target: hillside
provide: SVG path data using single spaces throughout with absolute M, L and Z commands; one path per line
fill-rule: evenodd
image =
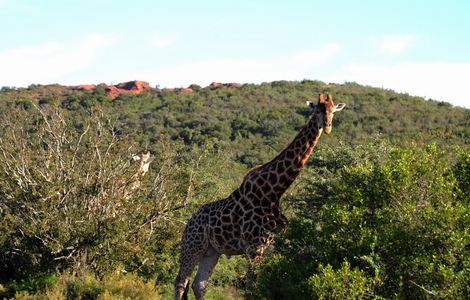
M 260 264 L 251 265 L 243 256 L 221 257 L 212 277 L 207 299 L 431 299 L 465 299 L 470 292 L 470 184 L 470 110 L 444 103 L 350 83 L 338 85 L 306 80 L 301 82 L 282 81 L 259 84 L 214 83 L 205 88 L 193 85 L 187 88 L 161 89 L 136 81 L 109 86 L 104 84 L 75 86 L 33 85 L 27 88 L 2 88 L 0 92 L 0 299 L 170 299 L 177 270 L 180 241 L 185 222 L 203 204 L 226 197 L 239 186 L 249 168 L 270 160 L 290 142 L 310 116 L 304 101 L 316 101 L 319 93 L 331 93 L 335 102 L 346 102 L 346 108 L 335 116 L 331 135 L 323 136 L 303 172 L 281 199 L 281 210 L 289 220 L 288 232 L 279 233 Z M 143 172 L 137 158 L 144 154 L 153 158 L 147 173 Z
M 208 141 L 230 147 L 241 161 L 250 166 L 258 164 L 272 156 L 289 142 L 300 127 L 304 125 L 309 112 L 305 104 L 306 100 L 315 100 L 319 92 L 332 93 L 335 102 L 345 102 L 348 108 L 336 117 L 333 135 L 322 143 L 328 145 L 333 145 L 339 142 L 357 146 L 372 138 L 383 138 L 399 143 L 408 140 L 424 143 L 436 142 L 443 145 L 468 145 L 470 138 L 470 110 L 456 107 L 444 102 L 438 102 L 382 89 L 361 86 L 353 83 L 327 85 L 321 82 L 305 80 L 301 82 L 280 81 L 256 85 L 220 84 L 216 83 L 204 88 L 194 85 L 184 89 L 160 89 L 138 86 L 141 82 L 129 82 L 129 91 L 117 92 L 119 86 L 124 87 L 126 83 L 109 87 L 105 84 L 68 87 L 57 85 L 33 85 L 28 88 L 3 88 L 0 93 L 0 109 L 5 110 L 14 105 L 28 106 L 30 100 L 42 106 L 53 105 L 68 111 L 78 113 L 95 105 L 101 106 L 111 115 L 115 115 L 119 120 L 121 134 L 131 134 L 145 146 L 152 148 L 161 135 L 170 135 L 173 139 L 182 138 L 186 144 L 202 145 Z

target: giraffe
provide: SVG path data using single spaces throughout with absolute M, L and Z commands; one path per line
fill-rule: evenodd
M 140 155 L 136 155 L 131 158 L 135 161 L 139 161 L 139 165 L 133 177 L 134 181 L 131 186 L 130 190 L 133 191 L 141 187 L 141 178 L 143 178 L 148 171 L 149 169 L 150 163 L 155 159 L 151 155 L 150 151 L 145 152 L 147 153 L 143 153 Z
M 109 212 L 112 217 L 115 217 L 122 206 L 121 200 L 116 200 L 114 207 L 110 208 L 103 204 L 109 197 L 109 193 L 116 193 L 122 195 L 122 200 L 129 200 L 133 194 L 135 194 L 141 186 L 142 180 L 146 173 L 148 172 L 150 164 L 155 158 L 151 155 L 150 151 L 143 152 L 139 155 L 133 155 L 132 158 L 133 161 L 139 161 L 138 167 L 137 167 L 135 172 L 131 178 L 120 178 L 118 181 L 117 179 L 115 188 L 104 190 L 100 193 L 88 207 L 89 210 L 95 213 L 100 209 L 110 209 Z
M 187 291 L 189 284 L 189 278 L 195 266 L 199 264 L 198 270 L 192 288 L 198 300 L 203 299 L 213 269 L 217 263 L 220 255 L 238 255 L 245 254 L 255 262 L 259 262 L 266 248 L 272 241 L 273 235 L 277 229 L 283 230 L 287 229 L 287 218 L 280 212 L 279 201 L 286 189 L 291 185 L 307 162 L 323 131 L 327 134 L 331 133 L 333 114 L 345 107 L 344 102 L 334 106 L 332 96 L 328 93 L 326 101 L 324 95 L 320 93 L 317 105 L 306 102 L 313 109 L 313 113 L 308 123 L 285 149 L 272 160 L 249 171 L 244 178 L 239 188 L 234 191 L 225 199 L 209 203 L 201 207 L 189 220 L 184 231 L 181 245 L 180 268 L 175 281 L 175 299 L 187 299 Z

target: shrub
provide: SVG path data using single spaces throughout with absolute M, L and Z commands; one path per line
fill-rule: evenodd
M 34 292 L 22 291 L 15 294 L 12 299 L 23 300 L 56 299 L 87 299 L 91 300 L 126 299 L 157 300 L 161 299 L 157 288 L 153 282 L 144 280 L 143 278 L 133 274 L 114 273 L 106 276 L 102 279 L 100 279 L 90 273 L 86 273 L 79 276 L 70 274 L 63 274 L 57 277 L 54 283 L 41 291 Z
M 323 266 L 321 263 L 316 274 L 310 277 L 307 282 L 309 286 L 309 291 L 312 298 L 321 300 L 328 299 L 351 299 L 364 299 L 370 288 L 367 276 L 357 268 L 351 271 L 349 262 L 343 262 L 340 269 L 334 270 L 331 265 Z
M 468 202 L 470 199 L 470 153 L 460 150 L 457 161 L 453 168 L 453 173 L 457 181 L 458 192 L 461 193 L 462 199 Z
M 259 277 L 259 296 L 271 299 L 282 299 L 306 294 L 305 284 L 320 297 L 325 296 L 326 290 L 337 284 L 343 275 L 351 280 L 350 284 L 361 286 L 375 297 L 417 299 L 435 298 L 462 299 L 468 294 L 470 236 L 468 230 L 470 207 L 468 200 L 459 191 L 464 191 L 466 182 L 459 179 L 465 177 L 465 153 L 453 167 L 452 158 L 432 145 L 423 147 L 412 145 L 402 148 L 393 148 L 386 145 L 373 145 L 356 149 L 337 149 L 317 154 L 317 168 L 308 172 L 299 186 L 304 191 L 285 199 L 299 210 L 291 221 L 288 233 L 278 238 L 276 245 L 276 253 L 267 259 L 261 269 Z M 270 283 L 274 287 L 266 292 Z M 328 276 L 334 279 L 325 281 Z M 349 269 L 344 266 L 347 261 Z
M 99 111 L 91 112 L 82 119 L 70 119 L 56 108 L 51 107 L 47 110 L 25 111 L 17 108 L 2 116 L 2 127 L 0 134 L 0 230 L 0 282 L 26 279 L 39 274 L 70 268 L 76 271 L 90 270 L 102 275 L 122 265 L 126 270 L 137 270 L 146 276 L 170 271 L 163 267 L 169 258 L 163 254 L 176 244 L 177 222 L 169 222 L 183 206 L 181 200 L 188 183 L 180 179 L 186 176 L 185 163 L 174 163 L 178 160 L 190 159 L 191 153 L 185 158 L 180 155 L 178 143 L 161 142 L 157 160 L 152 166 L 154 170 L 142 178 L 135 177 L 137 165 L 130 158 L 137 152 L 135 144 L 125 137 L 117 135 L 116 125 Z

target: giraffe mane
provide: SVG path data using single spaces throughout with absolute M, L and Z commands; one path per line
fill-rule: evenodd
M 254 167 L 249 170 L 244 176 L 245 179 L 248 175 L 249 175 L 255 172 L 260 169 L 263 165 L 258 165 Z

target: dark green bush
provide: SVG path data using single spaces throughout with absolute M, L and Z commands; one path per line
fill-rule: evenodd
M 215 299 L 240 297 L 239 290 L 246 289 L 245 297 L 263 297 L 271 299 L 323 298 L 331 286 L 343 290 L 342 278 L 366 291 L 365 297 L 404 298 L 461 298 L 469 293 L 468 217 L 470 170 L 468 143 L 470 139 L 469 110 L 390 91 L 351 83 L 326 85 L 319 81 L 305 80 L 301 82 L 279 81 L 257 85 L 245 84 L 238 88 L 195 88 L 193 93 L 150 90 L 139 95 L 123 94 L 113 101 L 101 87 L 92 92 L 56 85 L 33 85 L 28 88 L 2 88 L 0 93 L 0 205 L 0 290 L 11 296 L 22 290 L 27 297 L 49 288 L 49 279 L 59 276 L 57 271 L 91 272 L 102 277 L 119 268 L 147 278 L 155 278 L 159 286 L 170 290 L 175 275 L 179 240 L 184 223 L 201 204 L 225 197 L 240 183 L 247 168 L 269 161 L 290 142 L 309 116 L 304 100 L 315 101 L 319 92 L 332 92 L 335 102 L 345 102 L 348 107 L 335 117 L 333 134 L 323 137 L 314 152 L 310 165 L 281 201 L 292 222 L 288 233 L 280 238 L 256 277 L 245 279 L 247 265 L 243 258 L 221 260 L 213 276 L 209 295 Z M 137 194 L 129 195 L 126 191 L 132 184 L 136 166 L 129 157 L 147 149 L 156 157 Z M 368 144 L 374 138 L 400 145 L 399 150 L 380 142 Z
M 176 259 L 165 254 L 169 248 L 175 247 L 179 230 L 178 222 L 167 221 L 177 217 L 189 182 L 183 180 L 188 174 L 184 161 L 191 160 L 190 156 L 185 157 L 180 154 L 185 152 L 177 143 L 161 142 L 158 159 L 152 165 L 152 171 L 143 178 L 136 177 L 137 164 L 130 158 L 138 151 L 134 143 L 121 136 L 116 135 L 113 123 L 98 112 L 93 113 L 79 126 L 73 124 L 69 118 L 54 108 L 49 111 L 38 111 L 34 114 L 21 110 L 14 110 L 1 117 L 3 128 L 0 139 L 0 232 L 0 282 L 25 279 L 35 275 L 70 268 L 77 271 L 88 270 L 101 274 L 114 270 L 119 264 L 129 271 L 137 270 L 145 275 L 170 272 L 163 267 L 169 258 L 173 263 Z
M 322 300 L 327 299 L 339 299 L 337 300 L 346 299 L 363 299 L 370 294 L 370 283 L 366 275 L 357 268 L 351 271 L 349 263 L 345 261 L 338 270 L 334 270 L 331 265 L 324 266 L 320 264 L 317 273 L 309 278 L 307 282 L 309 288 L 309 292 L 313 298 Z
M 89 273 L 85 273 L 79 276 L 70 274 L 64 274 L 54 277 L 54 282 L 46 287 L 41 291 L 32 291 L 22 290 L 10 296 L 9 299 L 24 300 L 57 299 L 78 299 L 95 300 L 128 299 L 151 300 L 157 300 L 161 299 L 158 288 L 154 283 L 134 274 L 113 273 L 100 279 Z M 0 289 L 0 297 L 2 296 Z
M 461 194 L 462 200 L 468 202 L 470 199 L 470 153 L 460 150 L 457 161 L 453 168 L 453 173 L 457 181 L 458 192 L 457 192 Z
M 354 149 L 338 149 L 325 153 L 319 153 L 316 163 L 319 167 L 303 178 L 304 192 L 287 200 L 301 210 L 291 223 L 289 231 L 277 241 L 276 254 L 269 258 L 261 269 L 259 280 L 259 296 L 271 299 L 285 299 L 310 293 L 308 298 L 339 299 L 343 296 L 326 297 L 327 290 L 346 280 L 364 288 L 358 289 L 376 297 L 418 299 L 440 297 L 450 299 L 463 299 L 468 292 L 470 237 L 468 229 L 470 210 L 468 201 L 462 201 L 459 193 L 455 192 L 462 182 L 457 179 L 465 174 L 462 157 L 454 167 L 449 162 L 450 157 L 435 146 L 424 147 L 412 146 L 402 149 L 388 147 L 384 145 L 374 145 L 370 148 Z M 348 288 L 335 288 L 339 295 L 346 295 Z M 352 270 L 345 267 L 344 262 L 349 262 Z M 346 298 L 362 298 L 349 294 Z M 275 288 L 267 289 L 272 284 Z M 349 155 L 355 153 L 356 157 Z

